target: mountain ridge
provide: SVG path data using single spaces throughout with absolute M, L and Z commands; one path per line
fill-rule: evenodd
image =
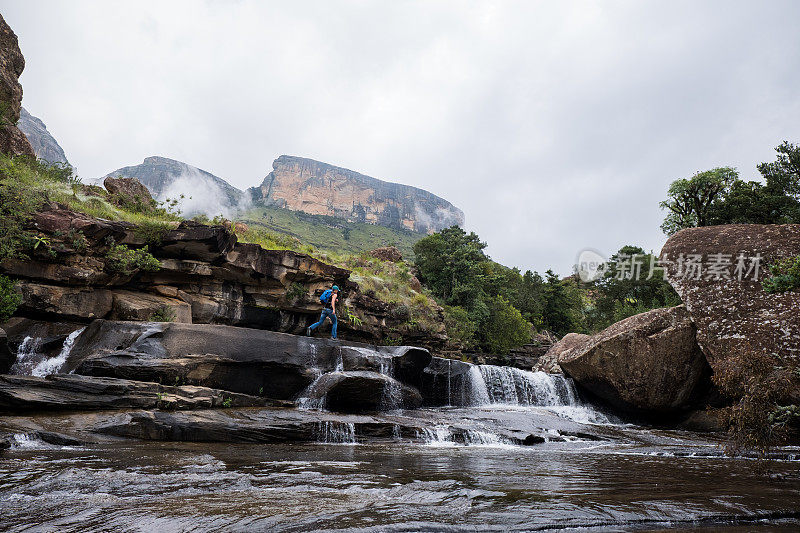
M 70 164 L 63 149 L 49 131 L 43 121 L 39 118 L 31 114 L 22 106 L 18 124 L 19 129 L 23 132 L 33 148 L 35 154 L 37 158 L 42 159 L 50 163 L 59 163 Z
M 282 155 L 273 162 L 273 169 L 258 187 L 248 189 L 254 202 L 259 205 L 282 207 L 311 214 L 332 216 L 358 222 L 364 222 L 427 233 L 439 230 L 454 224 L 463 225 L 464 213 L 448 201 L 424 189 L 395 182 L 388 182 L 345 168 L 307 158 L 296 156 Z

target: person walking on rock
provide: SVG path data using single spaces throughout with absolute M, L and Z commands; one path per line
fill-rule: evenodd
M 324 307 L 321 313 L 320 320 L 307 328 L 306 333 L 307 336 L 311 336 L 314 329 L 315 329 L 323 324 L 326 318 L 330 318 L 332 323 L 331 338 L 335 340 L 337 337 L 337 327 L 336 304 L 338 297 L 339 290 L 338 286 L 333 285 L 331 289 L 324 291 L 320 297 L 320 301 L 322 302 Z

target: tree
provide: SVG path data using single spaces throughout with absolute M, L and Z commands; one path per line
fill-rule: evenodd
M 764 182 L 735 180 L 725 198 L 715 204 L 711 214 L 712 224 L 750 223 L 765 224 L 800 223 L 800 148 L 786 141 L 776 148 L 778 155 L 776 162 L 759 164 L 758 169 L 762 176 Z
M 468 234 L 462 229 L 455 225 L 423 238 L 414 245 L 415 263 L 419 273 L 419 278 L 435 295 L 443 300 L 446 304 L 460 306 L 471 309 L 476 301 L 482 296 L 484 277 L 483 264 L 489 260 L 483 251 L 486 246 L 474 232 Z
M 481 339 L 481 345 L 490 352 L 496 354 L 507 353 L 510 349 L 531 342 L 531 326 L 522 316 L 519 310 L 514 307 L 503 296 L 495 296 L 486 299 L 485 303 L 488 311 L 488 315 L 479 331 Z
M 560 336 L 570 332 L 581 332 L 585 330 L 583 322 L 583 314 L 584 306 L 583 297 L 579 288 L 572 277 L 562 281 L 552 270 L 547 270 L 546 275 L 546 281 L 543 287 L 544 300 L 543 304 L 542 321 L 544 327 Z
M 637 246 L 626 245 L 612 256 L 606 264 L 607 269 L 602 277 L 588 284 L 594 296 L 594 305 L 588 314 L 589 327 L 593 330 L 601 330 L 622 319 L 653 309 L 680 305 L 680 298 L 663 276 L 663 270 L 651 267 L 657 267 L 656 257 Z
M 660 207 L 669 211 L 661 227 L 662 231 L 670 235 L 684 228 L 710 225 L 710 213 L 715 203 L 720 201 L 738 177 L 737 171 L 730 167 L 721 167 L 710 170 L 696 173 L 692 178 L 673 181 L 668 190 L 668 198 L 660 203 Z

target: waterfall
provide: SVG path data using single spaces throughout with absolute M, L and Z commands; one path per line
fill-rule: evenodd
M 577 404 L 577 398 L 572 381 L 563 376 L 548 374 L 541 372 L 531 372 L 509 367 L 501 367 L 489 365 L 479 365 L 478 370 L 484 387 L 477 385 L 476 390 L 481 397 L 475 399 L 475 404 L 499 404 L 533 406 L 568 406 Z M 473 371 L 470 376 L 478 378 Z M 486 393 L 485 398 L 482 391 Z
M 49 359 L 42 351 L 43 339 L 36 337 L 26 337 L 18 348 L 16 361 L 10 370 L 10 374 L 44 377 L 51 374 L 58 373 L 66 362 L 77 338 L 85 329 L 85 327 L 74 331 L 67 336 L 58 355 Z
M 322 421 L 317 423 L 314 433 L 315 440 L 320 443 L 333 444 L 356 444 L 354 423 L 349 423 L 334 421 Z
M 526 371 L 515 368 L 489 365 L 477 365 L 469 369 L 467 382 L 463 388 L 467 393 L 467 401 L 461 405 L 482 406 L 525 406 L 545 408 L 559 415 L 577 422 L 607 424 L 612 423 L 606 415 L 580 401 L 573 382 L 570 378 L 560 375 Z

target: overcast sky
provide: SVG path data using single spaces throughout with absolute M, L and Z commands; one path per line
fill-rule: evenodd
M 259 184 L 279 154 L 306 156 L 380 178 L 421 187 L 449 200 L 465 212 L 467 228 L 480 234 L 493 258 L 509 266 L 569 273 L 577 253 L 586 246 L 610 253 L 627 243 L 658 251 L 665 240 L 658 227 L 664 215 L 657 207 L 671 181 L 714 166 L 735 165 L 746 179 L 757 177 L 756 163 L 774 159 L 774 147 L 784 139 L 800 143 L 800 1 L 533 2 L 355 1 L 287 2 L 241 1 L 64 1 L 0 0 L 0 11 L 18 36 L 25 59 L 23 106 L 45 122 L 83 178 L 92 178 L 156 155 L 178 159 L 218 175 L 241 189 Z

